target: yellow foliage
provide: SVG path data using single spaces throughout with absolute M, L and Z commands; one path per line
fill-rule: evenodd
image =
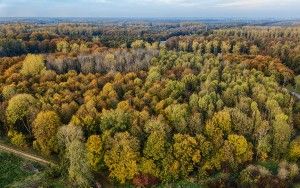
M 89 137 L 86 144 L 87 152 L 87 158 L 88 162 L 92 169 L 96 171 L 100 170 L 101 167 L 100 167 L 102 160 L 103 145 L 100 136 L 96 135 L 93 135 Z
M 140 171 L 144 174 L 148 174 L 152 175 L 156 177 L 159 177 L 159 172 L 160 172 L 157 166 L 154 161 L 150 159 L 142 158 L 141 162 L 140 163 Z
M 26 75 L 24 76 L 33 75 L 37 75 L 43 70 L 45 70 L 44 59 L 45 58 L 41 55 L 36 55 L 28 54 L 23 62 L 23 65 L 21 70 L 21 74 Z
M 293 160 L 298 160 L 300 157 L 300 137 L 297 137 L 296 139 L 291 142 L 290 147 L 289 154 L 290 158 L 295 159 Z

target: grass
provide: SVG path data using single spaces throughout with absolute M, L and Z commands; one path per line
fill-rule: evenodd
M 12 183 L 16 181 L 19 181 L 25 178 L 34 174 L 35 174 L 34 169 L 42 170 L 40 166 L 35 163 L 22 159 L 11 154 L 4 153 L 0 152 L 0 159 L 1 163 L 0 172 L 0 187 L 5 187 Z
M 30 161 L 8 153 L 0 152 L 0 160 L 1 164 L 0 169 L 0 188 L 4 188 L 8 187 L 12 188 L 41 187 L 45 187 L 62 188 L 66 187 L 63 180 L 59 178 L 60 179 L 55 179 L 48 177 L 47 172 L 49 172 L 49 168 L 41 165 L 35 162 Z

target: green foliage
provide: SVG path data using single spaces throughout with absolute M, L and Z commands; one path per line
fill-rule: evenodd
M 300 75 L 299 75 L 295 77 L 295 89 L 297 93 L 300 93 Z
M 24 180 L 26 177 L 30 177 L 35 173 L 23 167 L 26 166 L 32 166 L 35 168 L 40 169 L 40 167 L 32 162 L 26 161 L 22 159 L 11 154 L 8 154 L 0 152 L 0 159 L 1 163 L 0 174 L 0 187 L 15 187 L 17 186 L 13 186 L 15 182 L 19 182 L 19 181 L 23 182 L 23 187 L 24 185 Z
M 31 136 L 31 123 L 33 120 L 33 118 L 36 113 L 37 105 L 38 101 L 32 96 L 28 94 L 19 94 L 17 95 L 16 95 L 10 99 L 6 110 L 6 117 L 11 129 L 22 132 L 27 133 Z
M 75 186 L 84 187 L 89 187 L 92 179 L 91 173 L 89 169 L 86 157 L 86 153 L 85 146 L 83 143 L 78 140 L 73 140 L 67 147 L 66 157 L 69 159 L 70 166 L 69 167 L 68 172 L 70 180 Z
M 4 85 L 2 92 L 3 97 L 8 100 L 9 99 L 15 95 L 16 93 L 16 86 L 13 84 L 5 86 Z
M 131 114 L 121 109 L 111 110 L 106 110 L 104 109 L 101 114 L 100 125 L 101 130 L 103 131 L 107 130 L 120 131 L 124 131 L 128 129 L 130 127 L 131 123 Z
M 145 157 L 152 159 L 155 161 L 159 161 L 163 159 L 166 154 L 166 151 L 168 146 L 168 142 L 166 134 L 164 131 L 155 131 L 151 132 L 146 141 L 145 144 L 143 152 Z
M 175 130 L 181 133 L 185 131 L 186 131 L 187 127 L 188 116 L 189 116 L 188 110 L 188 106 L 185 104 L 173 104 L 169 106 L 164 110 L 168 119 L 172 125 Z

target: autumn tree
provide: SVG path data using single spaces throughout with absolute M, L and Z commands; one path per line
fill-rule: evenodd
M 189 115 L 188 109 L 186 104 L 173 104 L 169 106 L 165 109 L 165 112 L 168 119 L 173 126 L 173 128 L 177 131 L 181 133 L 185 131 L 186 131 L 187 125 L 187 123 Z
M 31 134 L 31 123 L 33 119 L 34 114 L 36 113 L 37 103 L 38 103 L 36 99 L 32 96 L 28 94 L 19 94 L 12 97 L 9 101 L 8 106 L 6 110 L 6 117 L 8 122 L 11 126 L 11 128 L 22 132 L 27 132 L 25 133 Z
M 180 167 L 180 172 L 181 176 L 186 177 L 189 173 L 193 171 L 196 165 L 200 163 L 201 157 L 201 153 L 198 146 L 197 140 L 193 137 L 189 136 L 190 135 L 175 134 L 173 138 L 174 140 L 173 149 L 174 155 L 176 160 L 178 160 Z
M 70 143 L 66 149 L 67 150 L 66 155 L 66 156 L 69 160 L 70 165 L 68 169 L 68 174 L 71 181 L 72 182 L 77 186 L 82 187 L 89 187 L 91 183 L 92 179 L 92 176 L 88 166 L 86 155 L 85 145 L 79 140 L 75 140 Z
M 121 183 L 124 184 L 127 180 L 132 180 L 135 175 L 137 175 L 138 171 L 139 150 L 140 148 L 138 139 L 132 136 L 127 132 L 123 132 L 125 133 L 116 133 L 111 142 L 109 150 L 107 150 L 104 157 L 104 161 L 110 172 L 109 176 L 117 180 Z
M 23 62 L 23 67 L 22 65 L 21 73 L 26 76 L 30 76 L 37 75 L 43 70 L 45 70 L 44 57 L 41 55 L 34 55 L 31 54 L 27 55 Z
M 44 154 L 48 155 L 52 152 L 56 151 L 57 150 L 57 146 L 56 135 L 58 129 L 61 125 L 60 119 L 58 115 L 53 111 L 41 111 L 37 116 L 33 123 L 33 132 L 34 136 L 36 139 L 36 147 L 41 150 Z
M 100 136 L 98 135 L 91 135 L 88 139 L 86 144 L 87 156 L 87 160 L 91 168 L 95 171 L 99 171 L 103 166 L 103 153 L 104 155 L 103 147 L 103 143 Z

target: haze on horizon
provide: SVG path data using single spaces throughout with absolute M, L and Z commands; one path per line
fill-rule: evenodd
M 230 17 L 259 18 L 300 18 L 300 0 L 0 0 L 0 17 L 201 17 L 205 18 Z

